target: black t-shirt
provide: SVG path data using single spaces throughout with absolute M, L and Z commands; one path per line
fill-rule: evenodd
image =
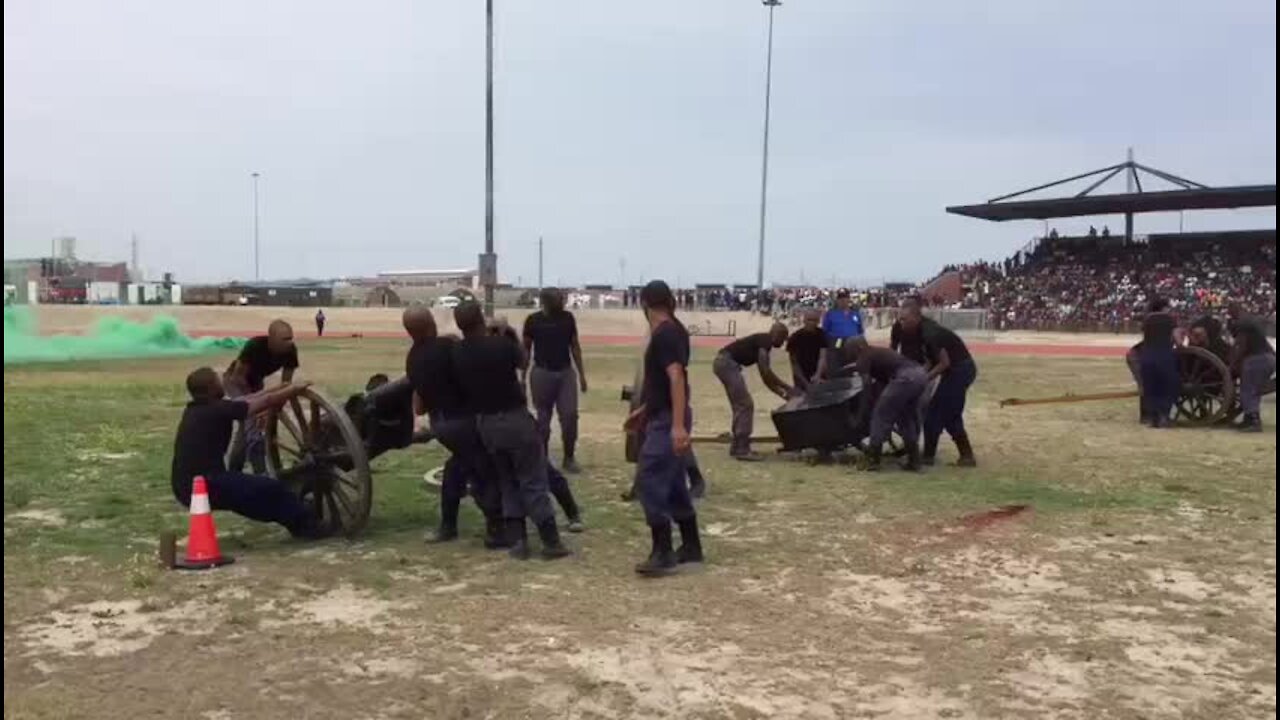
M 467 337 L 455 344 L 453 354 L 454 372 L 468 409 L 479 414 L 493 414 L 525 407 L 526 403 L 518 375 L 523 356 L 522 351 L 517 342 L 505 336 L 486 336 Z
M 573 313 L 566 311 L 551 313 L 540 311 L 528 315 L 523 327 L 523 337 L 533 343 L 533 362 L 535 366 L 552 371 L 560 371 L 570 367 L 572 342 L 577 336 L 576 322 Z
M 245 420 L 248 412 L 248 402 L 224 399 L 207 402 L 190 402 L 185 409 L 176 433 L 171 470 L 171 481 L 175 494 L 185 501 L 190 495 L 194 477 L 198 475 L 209 477 L 226 471 L 224 457 L 232 436 L 235 422 Z
M 812 378 L 817 371 L 821 352 L 827 345 L 827 337 L 821 328 L 801 328 L 790 336 L 786 344 L 786 349 L 798 367 L 800 374 L 807 378 Z
M 772 343 L 769 333 L 755 333 L 736 340 L 724 347 L 721 351 L 726 353 L 739 365 L 745 367 L 755 365 L 758 360 L 758 354 L 760 350 L 771 351 Z
M 888 383 L 899 369 L 914 365 L 913 361 L 894 351 L 883 347 L 868 347 L 862 349 L 857 364 L 857 368 L 860 373 L 868 375 L 874 380 L 881 383 Z
M 465 412 L 466 404 L 454 365 L 454 354 L 458 340 L 448 337 L 438 337 L 414 343 L 406 356 L 406 373 L 415 392 L 421 397 L 428 414 L 440 413 L 450 415 Z
M 651 415 L 657 412 L 671 409 L 671 386 L 666 370 L 669 365 L 676 363 L 681 365 L 688 393 L 688 382 L 687 367 L 690 357 L 690 346 L 688 332 L 676 322 L 669 321 L 661 324 L 652 332 L 644 358 L 644 379 L 643 400 L 647 413 Z
M 902 326 L 901 321 L 895 321 L 891 327 L 890 340 L 890 348 L 901 353 L 905 357 L 923 365 L 926 360 L 924 341 L 921 333 L 908 333 Z
M 267 336 L 255 336 L 245 343 L 236 362 L 247 367 L 245 373 L 250 391 L 255 392 L 263 389 L 265 378 L 282 369 L 297 369 L 299 365 L 296 345 L 291 347 L 287 352 L 281 355 L 275 355 L 270 352 Z
M 1247 356 L 1264 353 L 1275 353 L 1268 341 L 1261 322 L 1255 317 L 1245 317 L 1235 322 L 1233 332 L 1236 343 L 1243 343 L 1243 356 Z
M 1172 349 L 1173 343 L 1173 335 L 1176 323 L 1172 315 L 1165 312 L 1154 312 L 1148 314 L 1143 321 L 1142 327 L 1144 348 L 1161 349 Z
M 971 355 L 962 339 L 956 333 L 935 321 L 925 318 L 920 327 L 920 336 L 923 341 L 925 356 L 932 362 L 937 363 L 940 351 L 945 349 L 952 366 L 971 359 Z

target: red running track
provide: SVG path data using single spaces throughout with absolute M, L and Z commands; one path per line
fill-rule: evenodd
M 987 355 L 1059 357 L 1123 357 L 1129 348 L 1121 346 L 1093 345 L 1067 345 L 1061 344 L 969 342 L 967 347 L 977 355 Z M 642 337 L 622 335 L 587 335 L 582 338 L 584 344 L 598 346 L 638 346 L 644 341 Z M 330 333 L 328 339 L 345 339 L 356 337 L 379 339 L 404 339 L 404 333 L 395 331 L 367 331 L 359 334 L 343 333 Z M 694 336 L 690 339 L 695 347 L 706 348 L 718 348 L 730 342 L 730 338 L 722 337 Z M 242 337 L 252 333 L 232 331 L 196 331 L 191 334 L 198 337 Z M 313 339 L 317 337 L 314 333 L 294 333 L 299 339 Z

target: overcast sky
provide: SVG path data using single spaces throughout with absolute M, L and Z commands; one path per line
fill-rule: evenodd
M 307 1 L 7 0 L 4 5 L 4 251 L 6 258 L 46 253 L 51 236 L 75 235 L 82 257 L 128 259 L 130 232 L 139 234 L 143 267 L 189 280 L 249 279 L 253 270 L 251 171 L 261 171 L 262 274 L 273 277 L 362 275 L 382 270 L 472 266 L 483 242 L 484 3 L 480 0 Z M 996 224 L 944 214 L 945 205 L 972 202 L 1122 160 L 1131 144 L 1139 161 L 1212 185 L 1274 182 L 1276 174 L 1276 4 L 1263 0 L 981 0 L 789 0 L 776 14 L 767 282 L 922 279 L 947 262 L 1007 256 L 1042 229 L 1034 222 Z M 660 277 L 683 283 L 755 280 L 767 11 L 755 0 L 496 0 L 497 247 L 503 280 L 535 282 L 537 236 L 545 236 L 547 282 L 619 282 L 624 260 L 627 280 Z M 1275 227 L 1274 211 L 1188 214 L 1186 227 Z M 1177 215 L 1140 219 L 1139 232 L 1177 229 Z M 1063 233 L 1103 222 L 1122 227 L 1119 217 L 1058 223 Z

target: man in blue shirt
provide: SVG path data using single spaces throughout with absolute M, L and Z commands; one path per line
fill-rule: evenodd
M 848 339 L 862 337 L 864 333 L 862 317 L 860 311 L 852 307 L 849 291 L 841 289 L 836 293 L 836 305 L 825 313 L 822 322 L 822 329 L 827 336 L 837 347 L 842 345 Z

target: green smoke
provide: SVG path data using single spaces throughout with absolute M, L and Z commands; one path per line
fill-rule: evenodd
M 174 318 L 161 316 L 144 323 L 133 322 L 120 317 L 107 317 L 100 319 L 91 331 L 82 335 L 39 335 L 31 313 L 26 307 L 8 306 L 4 308 L 4 364 L 149 357 L 195 355 L 239 348 L 246 341 L 242 338 L 193 338 L 183 334 Z

